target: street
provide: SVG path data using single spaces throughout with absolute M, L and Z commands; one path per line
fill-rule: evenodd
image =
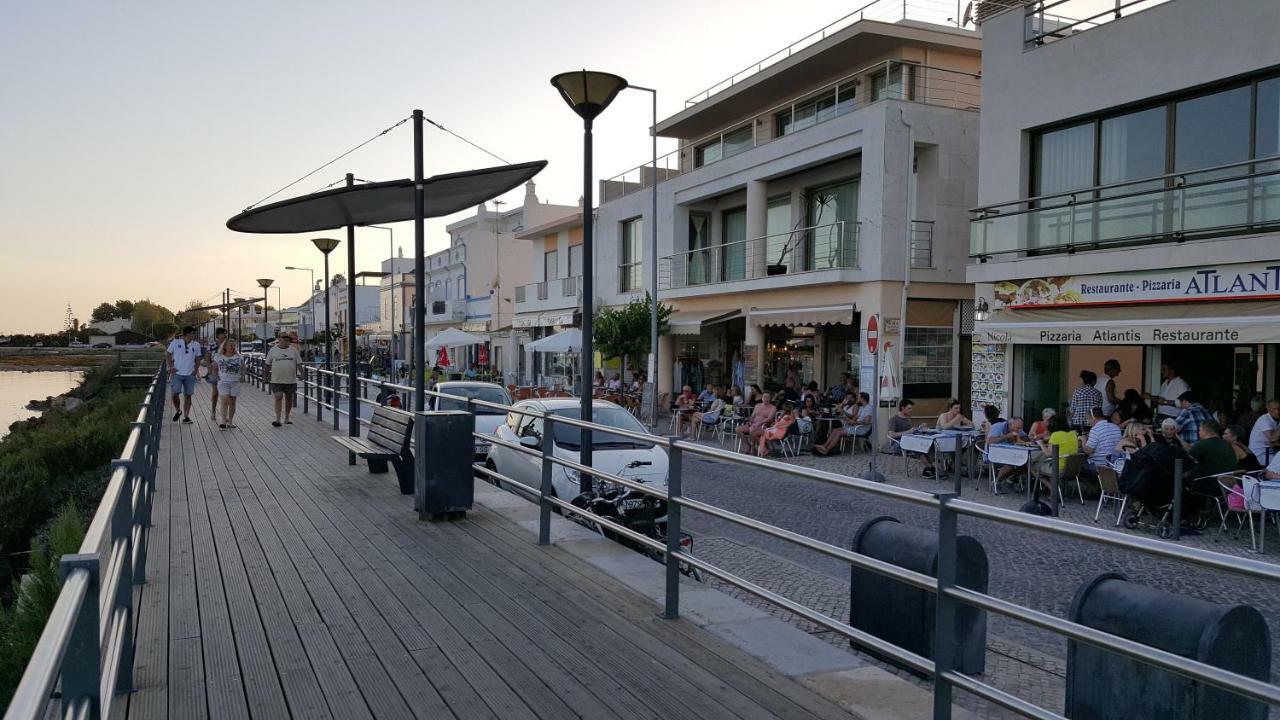
M 1259 608 L 1272 628 L 1280 627 L 1280 588 L 1241 577 L 1157 559 L 1145 555 L 985 521 L 961 518 L 959 532 L 979 539 L 990 562 L 989 594 L 1065 618 L 1077 587 L 1097 573 L 1118 572 L 1139 583 L 1219 603 L 1243 603 Z M 910 525 L 933 528 L 937 522 L 926 509 L 821 483 L 721 461 L 712 461 L 685 454 L 684 492 L 690 497 L 848 549 L 860 525 L 873 518 L 888 514 Z M 848 564 L 703 514 L 686 511 L 684 528 L 695 535 L 694 555 L 840 620 L 848 621 L 849 575 Z M 1067 642 L 1062 638 L 998 616 L 988 616 L 986 681 L 1026 699 L 1061 711 Z M 1247 532 L 1233 539 L 1234 525 L 1215 543 L 1216 526 L 1201 535 L 1183 536 L 1183 545 L 1250 557 Z M 881 456 L 881 469 L 893 484 L 934 493 L 951 488 L 950 476 L 942 481 L 919 478 L 904 481 L 901 458 Z M 867 455 L 820 458 L 804 455 L 785 461 L 842 473 L 865 472 Z M 796 618 L 725 584 L 715 583 L 727 592 L 842 645 L 846 642 L 833 633 Z M 1062 518 L 1092 525 L 1096 502 L 1067 498 Z M 974 494 L 974 481 L 965 481 L 964 498 L 994 502 L 986 487 Z M 1015 493 L 994 499 L 1002 507 L 1017 508 L 1026 498 Z M 1115 507 L 1104 507 L 1100 527 L 1113 527 Z M 1262 558 L 1273 560 L 1278 556 L 1275 540 Z M 983 716 L 1004 717 L 984 708 Z M 1272 632 L 1273 657 L 1279 648 Z

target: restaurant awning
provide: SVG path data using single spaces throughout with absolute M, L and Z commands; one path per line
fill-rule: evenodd
M 254 233 L 300 233 L 332 229 L 348 225 L 362 226 L 414 220 L 414 183 L 410 178 L 343 187 L 288 199 L 247 210 L 227 220 L 227 227 L 234 231 Z M 472 208 L 525 183 L 546 166 L 546 160 L 438 175 L 424 179 L 425 195 L 424 218 L 441 217 Z
M 551 312 L 543 314 L 540 319 L 540 325 L 553 327 L 560 326 L 570 326 L 574 324 L 575 310 L 566 310 L 568 311 Z
M 853 304 L 843 304 L 806 307 L 778 308 L 752 308 L 749 313 L 749 322 L 754 327 L 777 326 L 814 326 L 832 324 L 854 324 L 854 309 Z
M 512 327 L 517 328 L 527 328 L 540 327 L 540 315 L 536 313 L 520 315 L 515 316 L 512 322 Z
M 741 316 L 741 311 L 737 309 L 721 309 L 719 310 L 693 311 L 677 311 L 668 318 L 669 335 L 699 335 L 703 326 L 725 321 Z
M 1240 343 L 1280 343 L 1280 303 L 1262 301 L 1151 304 L 1106 308 L 1099 307 L 1007 310 L 996 313 L 987 321 L 974 324 L 978 342 L 1028 344 L 1095 345 L 1223 344 Z

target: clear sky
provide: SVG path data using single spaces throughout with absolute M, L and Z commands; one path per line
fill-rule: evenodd
M 740 0 L 731 6 L 709 0 L 570 0 L 458 2 L 447 1 L 227 0 L 209 3 L 138 0 L 122 3 L 48 0 L 0 5 L 0 258 L 0 333 L 59 329 L 67 302 L 83 321 L 100 300 L 150 298 L 175 309 L 193 299 L 214 301 L 223 287 L 249 292 L 258 276 L 276 278 L 287 307 L 305 297 L 308 275 L 282 270 L 285 265 L 319 266 L 320 257 L 304 236 L 255 236 L 229 232 L 224 222 L 241 209 L 406 116 L 414 108 L 512 162 L 546 158 L 551 164 L 536 180 L 541 199 L 573 205 L 581 194 L 580 123 L 547 82 L 556 72 L 583 67 L 615 72 L 638 84 L 659 88 L 659 115 L 677 112 L 687 97 L 819 28 L 858 5 L 827 0 Z M 596 176 L 609 177 L 648 160 L 650 97 L 630 91 L 597 120 Z M 312 192 L 349 172 L 369 181 L 410 177 L 412 168 L 410 125 L 405 125 L 279 197 Z M 425 133 L 428 175 L 490 165 L 496 161 L 429 126 Z M 358 269 L 373 270 L 388 251 L 386 232 L 357 229 Z M 443 228 L 452 218 L 428 223 L 428 253 L 448 244 Z M 395 242 L 412 255 L 411 223 L 396 226 Z M 518 203 L 521 190 L 505 198 Z

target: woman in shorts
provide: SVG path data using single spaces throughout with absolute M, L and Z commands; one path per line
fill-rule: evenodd
M 220 397 L 222 416 L 222 421 L 219 426 L 221 429 L 235 428 L 234 421 L 237 400 L 240 390 L 240 383 L 243 365 L 243 359 L 235 341 L 229 339 L 223 342 L 213 360 L 217 368 L 217 389 Z

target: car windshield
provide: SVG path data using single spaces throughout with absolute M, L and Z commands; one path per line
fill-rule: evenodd
M 616 407 L 593 407 L 593 421 L 598 424 L 614 427 L 633 432 L 647 434 L 647 430 L 637 419 L 624 409 Z M 592 435 L 592 448 L 621 448 L 644 449 L 652 448 L 653 444 L 606 432 L 596 431 Z M 555 444 L 567 449 L 578 450 L 581 445 L 581 429 L 567 424 L 555 424 Z M 565 408 L 553 411 L 554 416 L 575 419 L 581 419 L 581 408 Z
M 446 386 L 439 389 L 441 393 L 454 396 L 469 398 L 492 403 L 507 405 L 511 405 L 511 400 L 506 390 L 500 387 L 482 386 Z M 436 410 L 469 410 L 465 401 L 438 397 Z M 474 409 L 478 415 L 504 415 L 507 411 L 478 406 Z

